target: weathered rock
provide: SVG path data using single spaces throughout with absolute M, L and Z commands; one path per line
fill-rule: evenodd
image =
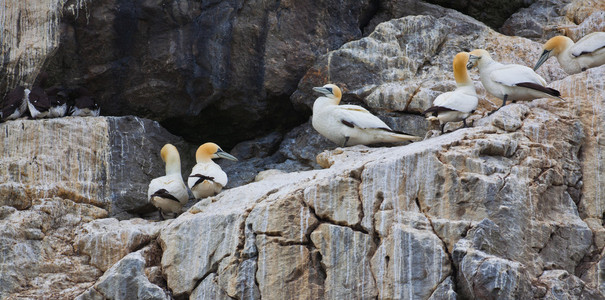
M 544 272 L 539 278 L 539 283 L 544 284 L 546 287 L 545 296 L 539 295 L 545 299 L 605 299 L 602 293 L 589 287 L 579 278 L 563 270 L 550 270 Z
M 451 277 L 447 277 L 435 290 L 429 299 L 430 300 L 454 300 L 459 298 L 457 298 L 457 294 L 455 291 L 455 286 L 454 282 Z
M 0 159 L 0 168 L 8 171 L 0 173 L 0 205 L 7 205 L 22 209 L 30 208 L 32 199 L 51 197 L 55 196 L 101 207 L 109 211 L 110 215 L 122 218 L 129 216 L 129 213 L 145 213 L 154 209 L 147 202 L 146 195 L 149 182 L 154 178 L 164 174 L 164 166 L 158 152 L 165 143 L 174 143 L 181 151 L 183 171 L 189 170 L 193 156 L 188 145 L 179 138 L 170 134 L 156 122 L 135 117 L 65 117 L 65 118 L 41 120 L 17 120 L 0 124 L 0 132 L 4 132 L 0 146 L 0 152 L 5 154 Z
M 212 273 L 206 277 L 198 286 L 193 292 L 190 297 L 190 299 L 195 300 L 215 299 L 218 300 L 228 300 L 233 299 L 227 296 L 227 295 L 218 285 L 216 277 L 217 277 L 215 273 Z
M 355 231 L 348 227 L 322 224 L 311 234 L 311 239 L 314 245 L 319 251 L 322 257 L 321 262 L 326 274 L 324 289 L 324 299 L 364 299 L 375 298 L 378 294 L 374 277 L 371 272 L 370 263 L 371 255 L 375 250 L 375 246 L 370 235 L 357 231 Z
M 361 203 L 358 190 L 360 182 L 354 178 L 346 177 L 336 177 L 322 182 L 315 186 L 312 186 L 304 190 L 304 200 L 306 204 L 313 209 L 316 215 L 323 219 L 336 224 L 341 224 L 352 227 L 359 225 L 362 217 Z
M 98 268 L 102 271 L 106 271 L 123 257 L 147 244 L 159 234 L 159 230 L 165 225 L 159 222 L 151 222 L 140 219 L 135 219 L 120 221 L 114 218 L 107 218 L 90 222 L 85 224 L 78 229 L 76 240 L 74 241 L 77 251 L 90 257 L 90 264 Z
M 503 25 L 501 29 L 502 33 L 530 38 L 543 42 L 554 36 L 563 34 L 568 36 L 575 41 L 592 32 L 601 31 L 605 31 L 605 5 L 602 1 L 582 0 L 558 0 L 554 1 L 537 1 L 527 8 L 521 9 L 510 17 Z
M 160 121 L 168 128 L 191 141 L 201 143 L 211 139 L 229 149 L 241 140 L 246 140 L 273 130 L 277 126 L 294 126 L 301 121 L 299 114 L 293 111 L 288 99 L 308 66 L 314 62 L 316 56 L 361 36 L 361 28 L 367 23 L 373 9 L 372 1 L 349 1 L 335 5 L 329 2 L 264 0 L 252 3 L 234 0 L 215 3 L 188 1 L 162 5 L 152 0 L 142 0 L 125 3 L 109 0 L 88 2 L 80 10 L 67 6 L 55 12 L 64 15 L 60 26 L 52 28 L 61 32 L 61 44 L 46 67 L 54 81 L 88 87 L 98 98 L 103 114 L 114 115 L 131 114 Z
M 105 272 L 98 280 L 88 291 L 76 298 L 80 300 L 97 299 L 113 299 L 118 300 L 139 299 L 168 300 L 170 298 L 163 289 L 158 286 L 151 283 L 146 276 L 144 271 L 146 264 L 145 252 L 150 250 L 148 247 L 127 255 Z
M 72 299 L 90 286 L 103 273 L 89 263 L 89 258 L 75 251 L 72 244 L 76 234 L 76 228 L 83 223 L 89 222 L 95 219 L 107 217 L 107 211 L 91 205 L 58 198 L 48 198 L 46 199 L 34 199 L 28 210 L 19 210 L 6 206 L 2 206 L 0 222 L 0 253 L 2 257 L 0 265 L 0 298 L 42 298 L 46 297 Z

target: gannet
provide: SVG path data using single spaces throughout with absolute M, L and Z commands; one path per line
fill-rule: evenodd
M 460 52 L 455 57 L 453 61 L 453 67 L 454 77 L 457 84 L 456 90 L 439 95 L 433 102 L 433 106 L 425 111 L 424 114 L 433 112 L 433 115 L 427 119 L 431 120 L 438 119 L 440 123 L 441 133 L 443 133 L 446 122 L 454 122 L 463 121 L 464 127 L 467 127 L 466 119 L 476 108 L 478 104 L 478 98 L 476 94 L 475 88 L 467 71 L 466 67 L 469 57 L 469 53 L 465 52 Z
M 230 160 L 237 161 L 237 158 L 222 150 L 219 146 L 214 143 L 205 143 L 198 148 L 196 152 L 196 160 L 197 164 L 192 169 L 191 174 L 188 178 L 188 185 L 196 199 L 199 199 L 218 194 L 227 183 L 228 179 L 226 173 L 222 170 L 220 166 L 212 161 L 213 158 L 225 158 Z
M 494 61 L 486 50 L 481 49 L 477 49 L 470 52 L 469 61 L 467 64 L 467 70 L 477 66 L 479 70 L 481 81 L 485 89 L 491 94 L 503 100 L 502 104 L 497 110 L 505 105 L 507 100 L 511 100 L 514 102 L 517 100 L 530 100 L 547 97 L 563 100 L 560 96 L 560 92 L 552 88 L 546 87 L 546 81 L 531 69 L 525 66 L 514 64 L 502 64 Z
M 317 98 L 314 103 L 313 108 L 312 125 L 316 131 L 333 142 L 344 147 L 361 144 L 365 145 L 370 144 L 386 142 L 396 142 L 420 140 L 419 137 L 404 134 L 393 130 L 381 120 L 362 107 L 355 105 L 339 105 L 342 96 L 341 91 L 335 84 L 327 84 L 322 87 L 315 87 L 312 89 L 325 95 Z
M 148 192 L 148 201 L 158 209 L 160 214 L 161 220 L 165 218 L 164 213 L 179 214 L 184 204 L 186 204 L 189 198 L 188 192 L 182 177 L 181 172 L 180 158 L 177 148 L 171 144 L 165 144 L 161 150 L 161 157 L 165 164 L 166 175 L 152 180 L 149 185 Z
M 59 117 L 63 117 L 67 112 L 67 104 L 68 96 L 67 91 L 63 88 L 54 86 L 45 90 L 45 91 L 48 96 L 50 103 L 50 107 L 48 117 L 52 118 Z
M 89 91 L 86 88 L 80 87 L 74 91 L 73 99 L 74 97 L 74 103 L 70 110 L 70 115 L 75 116 L 99 116 L 100 112 L 100 109 Z
M 559 63 L 566 73 L 571 74 L 579 73 L 587 69 L 599 66 L 605 64 L 605 32 L 595 32 L 585 36 L 575 43 L 569 38 L 565 36 L 556 36 L 548 40 L 543 47 L 544 50 L 533 70 L 537 70 L 546 60 L 555 55 Z
M 28 89 L 26 89 L 26 94 L 28 94 L 27 101 L 28 108 L 33 119 L 44 118 L 49 114 L 50 106 L 50 101 L 44 90 L 39 86 L 34 86 L 31 91 Z
M 16 119 L 20 117 L 26 112 L 27 108 L 27 98 L 30 90 L 26 90 L 23 86 L 17 86 L 12 90 L 5 95 L 2 100 L 2 120 L 12 120 Z

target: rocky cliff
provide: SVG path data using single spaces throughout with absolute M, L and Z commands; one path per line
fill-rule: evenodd
M 507 1 L 509 10 L 487 9 L 480 0 L 465 4 L 432 1 L 445 7 L 418 1 L 311 1 L 84 1 L 32 0 L 6 2 L 2 8 L 2 89 L 18 83 L 31 84 L 40 70 L 48 71 L 54 83 L 85 85 L 97 95 L 105 117 L 9 121 L 0 125 L 0 299 L 550 299 L 605 299 L 605 227 L 605 168 L 602 163 L 605 128 L 605 65 L 568 77 L 552 58 L 538 71 L 566 100 L 543 99 L 507 105 L 491 116 L 486 114 L 501 102 L 484 91 L 474 70 L 470 72 L 482 100 L 472 119 L 473 126 L 441 135 L 420 114 L 436 96 L 455 87 L 450 62 L 456 51 L 486 48 L 497 61 L 533 66 L 541 52 L 541 42 L 562 30 L 573 37 L 605 28 L 603 3 L 588 0 L 539 2 Z M 164 143 L 174 143 L 181 152 L 184 175 L 191 170 L 196 141 L 210 139 L 236 145 L 230 152 L 242 160 L 238 163 L 220 162 L 230 177 L 229 187 L 217 196 L 190 203 L 178 218 L 160 222 L 146 200 L 147 182 L 164 172 L 158 151 Z M 365 106 L 394 128 L 427 137 L 422 142 L 388 147 L 336 147 L 304 123 L 315 97 L 310 88 L 330 81 L 344 88 L 344 101 Z M 461 126 L 455 123 L 445 127 L 449 132 Z

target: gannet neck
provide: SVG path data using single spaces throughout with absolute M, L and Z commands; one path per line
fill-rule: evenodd
M 181 172 L 180 157 L 178 151 L 175 146 L 171 144 L 167 144 L 161 149 L 161 154 L 162 160 L 166 163 L 165 167 L 166 175 L 179 174 L 180 176 Z
M 453 61 L 453 68 L 455 80 L 458 86 L 472 85 L 471 79 L 467 71 L 466 64 L 468 63 L 469 55 L 467 52 L 459 52 L 455 57 Z
M 217 144 L 209 142 L 204 144 L 199 147 L 198 148 L 196 152 L 196 162 L 199 163 L 206 163 L 211 161 L 214 156 L 214 154 L 218 151 L 219 147 Z

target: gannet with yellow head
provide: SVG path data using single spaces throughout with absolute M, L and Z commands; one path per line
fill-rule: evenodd
M 355 105 L 339 105 L 342 95 L 341 91 L 335 84 L 327 84 L 322 87 L 314 87 L 314 91 L 322 93 L 324 96 L 317 98 L 314 103 L 313 108 L 312 125 L 316 131 L 333 142 L 344 147 L 361 144 L 363 145 L 379 143 L 388 143 L 421 140 L 418 137 L 394 131 L 381 120 L 362 107 Z
M 191 174 L 188 178 L 188 185 L 196 199 L 200 199 L 218 194 L 228 182 L 227 174 L 222 170 L 220 166 L 212 161 L 213 158 L 223 158 L 235 161 L 238 159 L 224 151 L 215 143 L 205 143 L 198 148 L 196 152 L 196 160 L 197 164 L 193 167 Z
M 605 32 L 595 32 L 585 36 L 576 43 L 566 36 L 556 36 L 548 40 L 544 45 L 542 54 L 534 68 L 536 70 L 546 61 L 552 56 L 556 56 L 559 63 L 566 73 L 571 74 L 579 73 L 589 68 L 597 67 L 601 65 L 605 64 Z
M 477 49 L 470 52 L 469 59 L 467 66 L 469 70 L 476 66 L 479 70 L 480 78 L 484 87 L 490 94 L 503 100 L 502 104 L 497 110 L 505 105 L 507 100 L 511 100 L 514 102 L 518 100 L 526 101 L 541 98 L 555 98 L 563 100 L 560 96 L 560 92 L 552 88 L 546 87 L 546 82 L 541 76 L 537 74 L 530 68 L 516 64 L 502 64 L 493 60 L 487 51 L 483 49 Z
M 170 213 L 175 215 L 181 212 L 183 205 L 187 203 L 189 196 L 181 174 L 180 156 L 176 147 L 171 144 L 165 144 L 161 150 L 161 157 L 165 164 L 166 175 L 153 179 L 150 183 L 148 191 L 148 201 L 157 208 L 159 209 L 161 219 L 165 218 L 164 213 Z
M 456 122 L 463 121 L 464 127 L 467 127 L 466 118 L 471 115 L 478 105 L 478 99 L 475 88 L 466 68 L 469 58 L 469 53 L 465 52 L 460 52 L 454 57 L 453 64 L 453 70 L 457 88 L 453 91 L 444 93 L 435 98 L 432 107 L 423 112 L 424 114 L 432 113 L 434 114 L 427 119 L 431 120 L 439 119 L 441 131 L 443 133 L 446 122 Z

